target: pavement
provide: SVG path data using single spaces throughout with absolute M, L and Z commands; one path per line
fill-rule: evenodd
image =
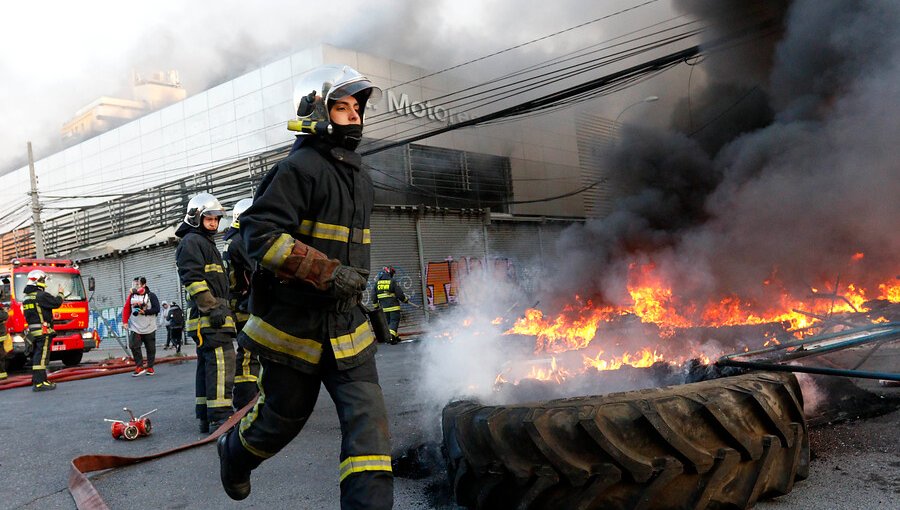
M 177 361 L 158 364 L 156 376 L 135 377 L 125 374 L 61 383 L 56 391 L 37 394 L 24 387 L 0 392 L 0 472 L 6 488 L 0 508 L 25 509 L 69 509 L 75 507 L 66 487 L 69 460 L 85 454 L 148 455 L 202 439 L 193 415 L 194 361 Z M 339 509 L 338 463 L 340 432 L 335 408 L 324 390 L 308 423 L 296 440 L 253 473 L 251 497 L 242 502 L 233 502 L 222 491 L 218 477 L 218 461 L 213 443 L 133 466 L 89 474 L 92 481 L 110 508 L 206 509 L 211 508 L 268 508 Z M 756 504 L 764 510 L 900 509 L 900 411 L 874 418 L 860 419 L 848 415 L 813 428 L 810 434 L 813 456 L 809 479 L 797 482 L 789 495 Z M 439 441 L 439 410 L 420 399 L 415 390 L 422 373 L 418 361 L 425 342 L 405 342 L 398 345 L 381 345 L 376 357 L 391 423 L 395 459 L 420 444 Z M 436 469 L 414 478 L 395 479 L 395 509 L 457 509 L 449 500 L 445 474 Z M 112 439 L 106 418 L 124 418 L 124 405 L 141 414 L 155 408 L 152 436 L 130 442 Z M 882 349 L 871 361 L 895 372 L 900 371 L 900 346 Z M 85 362 L 125 356 L 116 341 L 104 341 L 101 348 L 85 355 Z M 885 398 L 900 397 L 900 388 L 887 388 L 867 379 L 860 384 Z M 194 355 L 193 344 L 184 347 L 183 354 Z M 167 357 L 170 352 L 158 348 L 158 357 Z

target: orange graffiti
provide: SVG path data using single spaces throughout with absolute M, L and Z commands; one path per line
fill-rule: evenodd
M 477 275 L 481 275 L 485 268 L 482 260 L 474 257 L 462 257 L 458 261 L 449 256 L 446 260 L 435 262 L 427 262 L 426 276 L 427 304 L 432 307 L 437 305 L 454 304 L 459 302 L 459 290 L 460 284 L 464 279 Z M 515 267 L 507 258 L 495 258 L 490 260 L 489 265 L 490 271 L 496 276 L 515 277 Z

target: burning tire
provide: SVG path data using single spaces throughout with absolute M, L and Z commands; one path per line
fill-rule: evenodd
M 782 373 L 755 373 L 677 386 L 597 396 L 562 399 L 523 405 L 487 406 L 468 401 L 451 403 L 442 411 L 443 443 L 453 494 L 460 505 L 477 508 L 592 509 L 671 508 L 749 508 L 759 499 L 790 493 L 794 482 L 808 477 L 809 446 L 800 388 L 794 375 Z

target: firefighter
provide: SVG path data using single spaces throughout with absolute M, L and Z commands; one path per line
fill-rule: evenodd
M 253 265 L 246 251 L 240 231 L 240 215 L 252 204 L 252 199 L 246 198 L 235 203 L 232 214 L 232 226 L 224 233 L 225 249 L 222 255 L 229 280 L 229 304 L 236 319 L 236 328 L 238 332 L 242 330 L 249 317 L 249 296 Z M 257 392 L 257 377 L 259 373 L 259 359 L 243 346 L 238 345 L 236 356 L 236 373 L 234 383 L 233 408 L 238 410 L 251 401 Z
M 214 240 L 224 210 L 218 200 L 209 193 L 201 193 L 190 199 L 185 217 L 175 234 L 181 239 L 176 250 L 176 264 L 181 283 L 190 297 L 187 332 L 197 345 L 196 402 L 196 415 L 200 422 L 200 432 L 206 433 L 217 428 L 232 414 L 232 396 L 235 366 L 234 339 L 236 333 L 234 320 L 227 302 L 228 284 L 221 257 Z
M 0 304 L 0 380 L 8 379 L 8 375 L 6 371 L 6 358 L 12 351 L 12 341 L 10 336 L 7 331 L 6 322 L 9 318 L 9 314 L 5 308 Z
M 390 344 L 397 344 L 400 340 L 398 333 L 401 313 L 400 302 L 408 303 L 409 299 L 393 278 L 396 271 L 392 266 L 386 266 L 379 272 L 376 283 L 371 292 L 371 301 L 376 308 L 380 306 L 386 315 L 391 337 Z
M 48 380 L 46 368 L 49 360 L 49 349 L 56 334 L 53 328 L 53 309 L 62 305 L 65 297 L 63 287 L 59 285 L 57 295 L 53 296 L 45 290 L 47 275 L 43 270 L 33 270 L 28 273 L 26 285 L 24 289 L 25 298 L 22 302 L 22 310 L 24 318 L 28 325 L 28 334 L 31 338 L 33 346 L 32 371 L 32 391 L 47 391 L 56 389 L 56 384 Z
M 295 97 L 301 122 L 316 123 L 291 153 L 272 168 L 261 183 L 251 207 L 241 215 L 241 231 L 250 256 L 258 265 L 251 287 L 249 320 L 237 340 L 260 358 L 259 400 L 238 426 L 219 439 L 220 475 L 226 493 L 234 500 L 245 499 L 250 493 L 250 472 L 287 445 L 298 434 L 311 415 L 323 384 L 336 406 L 342 433 L 339 473 L 342 509 L 393 507 L 393 483 L 387 415 L 374 357 L 377 345 L 360 303 L 370 261 L 370 220 L 374 199 L 372 178 L 361 168 L 361 156 L 354 151 L 362 138 L 362 118 L 367 102 L 377 100 L 382 92 L 366 78 L 348 66 L 321 66 L 300 77 Z

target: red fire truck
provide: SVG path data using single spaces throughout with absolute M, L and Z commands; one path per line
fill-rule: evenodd
M 81 361 L 83 354 L 98 346 L 99 336 L 88 328 L 89 320 L 88 300 L 78 266 L 69 260 L 57 259 L 14 259 L 10 265 L 0 266 L 0 299 L 10 312 L 6 327 L 13 340 L 13 356 L 9 361 L 9 369 L 17 369 L 22 367 L 31 354 L 32 349 L 31 340 L 26 338 L 27 327 L 21 309 L 21 305 L 29 271 L 39 269 L 47 274 L 47 291 L 53 293 L 61 286 L 66 294 L 65 300 L 61 306 L 53 311 L 53 327 L 57 334 L 50 347 L 50 360 L 60 360 L 67 366 L 77 365 Z

